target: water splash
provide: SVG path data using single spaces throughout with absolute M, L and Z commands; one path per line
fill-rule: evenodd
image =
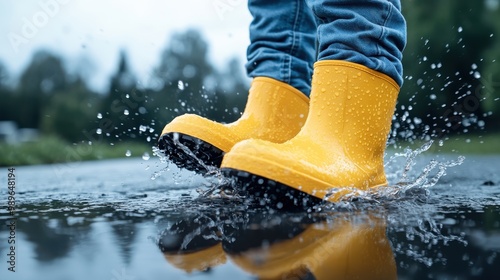
M 341 211 L 370 211 L 374 208 L 382 207 L 386 212 L 386 219 L 389 235 L 402 235 L 406 237 L 404 242 L 398 241 L 393 236 L 393 250 L 396 255 L 404 255 L 407 259 L 424 264 L 427 268 L 439 263 L 444 265 L 447 260 L 442 254 L 434 254 L 430 248 L 437 248 L 445 246 L 451 242 L 457 242 L 465 246 L 469 245 L 463 233 L 457 234 L 448 230 L 445 223 L 445 215 L 436 215 L 442 212 L 441 206 L 428 201 L 431 188 L 436 185 L 441 178 L 446 175 L 446 171 L 450 168 L 460 165 L 464 162 L 465 157 L 459 156 L 455 160 L 440 161 L 436 159 L 430 159 L 421 170 L 416 168 L 418 159 L 433 146 L 433 141 L 428 141 L 418 148 L 414 150 L 408 148 L 401 153 L 396 153 L 387 160 L 386 167 L 394 167 L 399 169 L 389 174 L 395 184 L 371 189 L 365 191 L 354 188 L 348 188 L 348 193 L 343 195 L 338 203 L 323 205 L 322 209 L 326 212 Z M 395 161 L 400 158 L 404 159 L 404 165 Z M 340 190 L 332 189 L 329 195 L 333 195 Z
M 152 174 L 150 178 L 151 180 L 155 180 L 159 177 L 164 173 L 168 171 L 170 171 L 170 162 L 168 158 L 166 156 L 158 147 L 154 146 L 153 145 L 152 151 L 153 155 L 159 158 L 160 162 L 160 164 L 165 165 L 160 170 L 156 171 Z
M 387 186 L 365 190 L 361 190 L 354 188 L 341 188 L 350 190 L 336 203 L 325 203 L 309 209 L 302 210 L 299 214 L 308 216 L 325 215 L 331 215 L 336 216 L 340 213 L 347 213 L 348 217 L 357 213 L 371 213 L 376 209 L 380 210 L 387 225 L 388 235 L 392 242 L 395 255 L 403 256 L 405 261 L 410 262 L 417 262 L 427 267 L 447 263 L 447 257 L 440 254 L 432 253 L 442 246 L 455 242 L 461 246 L 467 246 L 468 242 L 463 234 L 450 231 L 446 224 L 446 216 L 438 204 L 434 203 L 429 199 L 430 189 L 438 183 L 448 169 L 462 164 L 465 159 L 462 155 L 455 159 L 440 160 L 439 157 L 426 160 L 424 153 L 430 150 L 435 141 L 428 141 L 418 148 L 413 150 L 408 148 L 389 157 L 384 166 L 394 170 L 388 173 L 391 184 Z M 213 213 L 215 208 L 220 207 L 221 212 L 233 212 L 247 202 L 248 198 L 239 194 L 231 179 L 221 175 L 219 169 L 207 166 L 211 171 L 208 184 L 202 188 L 197 189 L 198 197 L 191 201 L 199 208 Z M 187 246 L 201 231 L 204 238 L 220 240 L 233 238 L 223 231 L 229 225 L 236 228 L 238 223 L 233 216 L 218 215 L 219 211 L 210 220 L 200 224 L 200 228 L 184 237 L 182 246 Z M 280 213 L 267 207 L 261 207 L 248 203 L 243 213 L 250 211 L 270 211 L 270 213 Z M 159 149 L 155 148 L 154 154 L 168 163 L 169 161 Z M 175 143 L 188 154 L 194 156 L 189 150 L 174 138 Z M 330 196 L 341 190 L 340 188 L 330 190 Z M 262 221 L 257 226 L 263 226 Z M 210 232 L 204 232 L 209 228 Z
M 174 143 L 178 148 L 182 149 L 185 154 L 196 160 L 199 165 L 203 167 L 206 171 L 203 175 L 207 181 L 205 184 L 207 188 L 201 189 L 203 188 L 197 189 L 197 191 L 201 197 L 220 197 L 227 198 L 234 195 L 235 191 L 227 186 L 230 186 L 229 179 L 223 176 L 219 168 L 213 166 L 207 165 L 192 152 L 190 148 L 186 146 L 179 141 L 179 134 L 174 133 L 172 139 Z M 166 153 L 157 147 L 153 147 L 153 155 L 159 158 L 161 164 L 167 164 L 167 166 L 153 173 L 150 179 L 155 180 L 164 173 L 171 170 L 169 166 L 174 162 L 164 154 Z M 178 180 L 174 180 L 174 184 L 178 184 Z M 181 172 L 178 173 L 180 179 Z
M 395 163 L 396 158 L 403 158 L 406 160 L 403 168 L 388 174 L 388 178 L 394 179 L 397 183 L 387 186 L 383 186 L 366 190 L 362 190 L 352 187 L 331 188 L 323 198 L 327 201 L 329 197 L 338 195 L 340 193 L 342 194 L 339 199 L 341 204 L 337 203 L 329 208 L 348 207 L 345 202 L 359 201 L 380 203 L 383 202 L 411 199 L 417 200 L 424 198 L 428 195 L 429 189 L 437 184 L 440 178 L 446 175 L 446 169 L 460 165 L 464 162 L 465 156 L 458 156 L 456 160 L 452 160 L 441 162 L 435 159 L 431 159 L 417 177 L 410 178 L 416 163 L 417 158 L 432 147 L 433 141 L 428 141 L 418 148 L 414 150 L 408 148 L 402 153 L 396 153 L 387 160 L 385 166 L 393 165 L 400 166 Z

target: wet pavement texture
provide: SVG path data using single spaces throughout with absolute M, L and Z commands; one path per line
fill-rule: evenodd
M 337 204 L 295 211 L 277 211 L 217 188 L 208 195 L 199 194 L 225 181 L 217 176 L 205 178 L 159 162 L 156 158 L 148 160 L 130 159 L 15 168 L 16 187 L 14 220 L 7 208 L 8 200 L 8 167 L 1 168 L 0 177 L 0 279 L 108 279 L 112 280 L 169 279 L 342 279 L 350 278 L 371 279 L 498 279 L 500 264 L 500 156 L 468 156 L 462 165 L 448 168 L 436 185 L 426 188 L 412 187 L 397 195 L 373 196 Z M 404 179 L 413 183 L 434 158 L 441 162 L 458 158 L 451 155 L 421 156 Z M 405 165 L 396 161 L 387 168 L 390 181 L 395 189 L 402 188 L 400 171 Z M 9 241 L 15 238 L 15 263 L 9 263 L 11 251 Z M 15 264 L 15 273 L 9 270 Z

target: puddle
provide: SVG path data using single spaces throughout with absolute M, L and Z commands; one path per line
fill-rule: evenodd
M 15 238 L 16 242 L 16 273 L 8 271 L 8 239 L 10 234 L 6 225 L 13 221 L 4 206 L 0 207 L 0 279 L 7 279 L 171 279 L 253 279 L 257 278 L 322 279 L 356 277 L 375 279 L 495 279 L 500 262 L 500 195 L 498 171 L 499 156 L 470 156 L 464 161 L 460 157 L 443 155 L 424 155 L 425 145 L 419 152 L 409 151 L 392 155 L 388 170 L 397 164 L 399 172 L 389 172 L 390 187 L 362 194 L 361 198 L 354 201 L 348 197 L 342 203 L 296 212 L 277 211 L 251 203 L 227 189 L 214 187 L 225 184 L 219 176 L 202 177 L 161 162 L 143 161 L 134 159 L 81 163 L 63 176 L 57 176 L 53 166 L 16 167 L 18 184 Z M 6 187 L 0 190 L 0 197 L 7 198 Z M 5 181 L 7 171 L 0 176 Z

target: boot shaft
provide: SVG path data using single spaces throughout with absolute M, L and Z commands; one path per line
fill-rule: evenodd
M 377 163 L 383 160 L 383 156 L 399 89 L 398 85 L 389 77 L 358 64 L 341 61 L 320 61 L 315 64 L 311 95 L 310 112 L 304 128 L 301 132 L 310 135 L 317 135 L 319 139 L 323 139 L 330 145 L 342 148 L 346 156 L 363 168 L 373 167 L 376 160 L 376 167 L 384 164 Z

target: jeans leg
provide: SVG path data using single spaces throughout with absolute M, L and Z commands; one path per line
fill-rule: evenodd
M 291 85 L 305 94 L 309 96 L 313 64 L 316 57 L 316 34 L 317 26 L 314 16 L 304 0 L 248 0 L 249 10 L 253 17 L 250 27 L 250 39 L 251 43 L 247 51 L 247 57 L 248 61 L 246 65 L 247 72 L 250 77 L 256 77 L 261 76 L 273 78 Z
M 401 13 L 401 5 L 400 0 L 306 0 L 308 5 L 316 16 L 319 24 L 318 28 L 319 54 L 318 60 L 343 60 L 360 64 L 390 76 L 401 86 L 403 82 L 402 73 L 402 52 L 406 43 L 406 22 Z

